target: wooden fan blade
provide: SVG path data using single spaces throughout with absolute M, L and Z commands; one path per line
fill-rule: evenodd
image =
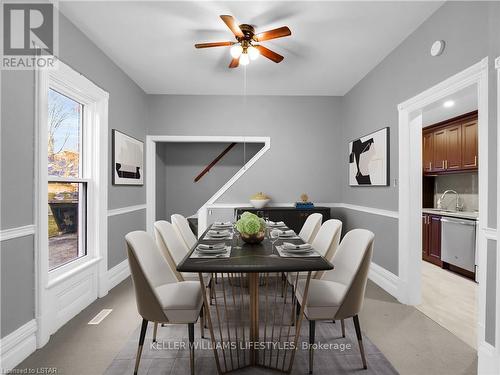
M 233 58 L 230 63 L 229 66 L 229 68 L 235 68 L 239 66 L 239 58 Z
M 235 42 L 231 42 L 227 41 L 229 42 L 217 42 L 205 43 L 201 43 L 195 44 L 195 48 L 208 48 L 215 47 L 230 46 L 234 44 L 235 44 Z
M 263 32 L 255 35 L 254 39 L 259 42 L 288 36 L 292 35 L 290 29 L 286 26 L 284 26 L 279 28 Z
M 254 47 L 258 49 L 261 55 L 277 63 L 281 62 L 284 58 L 284 57 L 273 51 L 261 45 L 255 45 Z
M 220 17 L 223 21 L 226 24 L 236 37 L 243 37 L 244 35 L 240 28 L 237 24 L 235 18 L 229 15 L 221 15 Z

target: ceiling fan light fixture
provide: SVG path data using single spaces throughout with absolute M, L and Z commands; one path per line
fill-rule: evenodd
M 239 59 L 239 63 L 244 66 L 248 65 L 250 61 L 249 57 L 247 53 L 242 53 Z
M 256 60 L 260 55 L 260 53 L 258 49 L 253 46 L 250 46 L 247 51 L 247 52 L 249 56 L 250 60 Z
M 239 44 L 234 44 L 230 49 L 230 53 L 232 57 L 236 59 L 240 57 L 243 51 L 243 47 Z

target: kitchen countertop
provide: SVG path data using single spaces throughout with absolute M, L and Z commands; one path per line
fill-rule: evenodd
M 476 211 L 461 211 L 441 210 L 434 208 L 423 208 L 422 211 L 424 213 L 450 217 L 460 218 L 474 220 L 478 220 L 478 215 L 480 214 Z

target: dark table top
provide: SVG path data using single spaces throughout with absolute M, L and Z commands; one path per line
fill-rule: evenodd
M 334 268 L 324 257 L 285 258 L 279 256 L 270 239 L 267 237 L 259 244 L 250 245 L 243 242 L 236 232 L 233 237 L 233 239 L 224 241 L 227 244 L 232 246 L 231 254 L 229 258 L 190 258 L 191 254 L 199 243 L 217 243 L 223 241 L 204 240 L 205 232 L 201 238 L 193 248 L 177 267 L 178 272 L 292 272 L 329 270 Z M 274 245 L 279 245 L 284 241 L 300 244 L 305 242 L 298 239 L 292 240 L 277 240 Z

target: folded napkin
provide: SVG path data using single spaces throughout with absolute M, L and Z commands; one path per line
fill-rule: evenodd
M 225 243 L 219 243 L 215 244 L 200 244 L 196 247 L 199 249 L 204 250 L 206 250 L 222 249 L 226 247 Z
M 268 221 L 268 225 L 273 226 L 285 226 L 286 224 L 282 221 L 276 222 L 272 221 Z
M 291 230 L 278 230 L 276 229 L 271 231 L 271 235 L 272 237 L 283 236 L 291 236 L 295 235 L 295 233 L 294 231 L 290 229 Z
M 217 236 L 217 234 L 224 235 L 228 235 L 231 233 L 227 230 L 209 230 L 207 233 L 210 235 L 216 234 Z
M 282 247 L 286 250 L 304 250 L 311 249 L 311 245 L 307 243 L 301 244 L 295 244 L 287 242 L 282 243 Z
M 229 221 L 225 222 L 214 222 L 213 225 L 216 226 L 232 226 L 232 223 Z

